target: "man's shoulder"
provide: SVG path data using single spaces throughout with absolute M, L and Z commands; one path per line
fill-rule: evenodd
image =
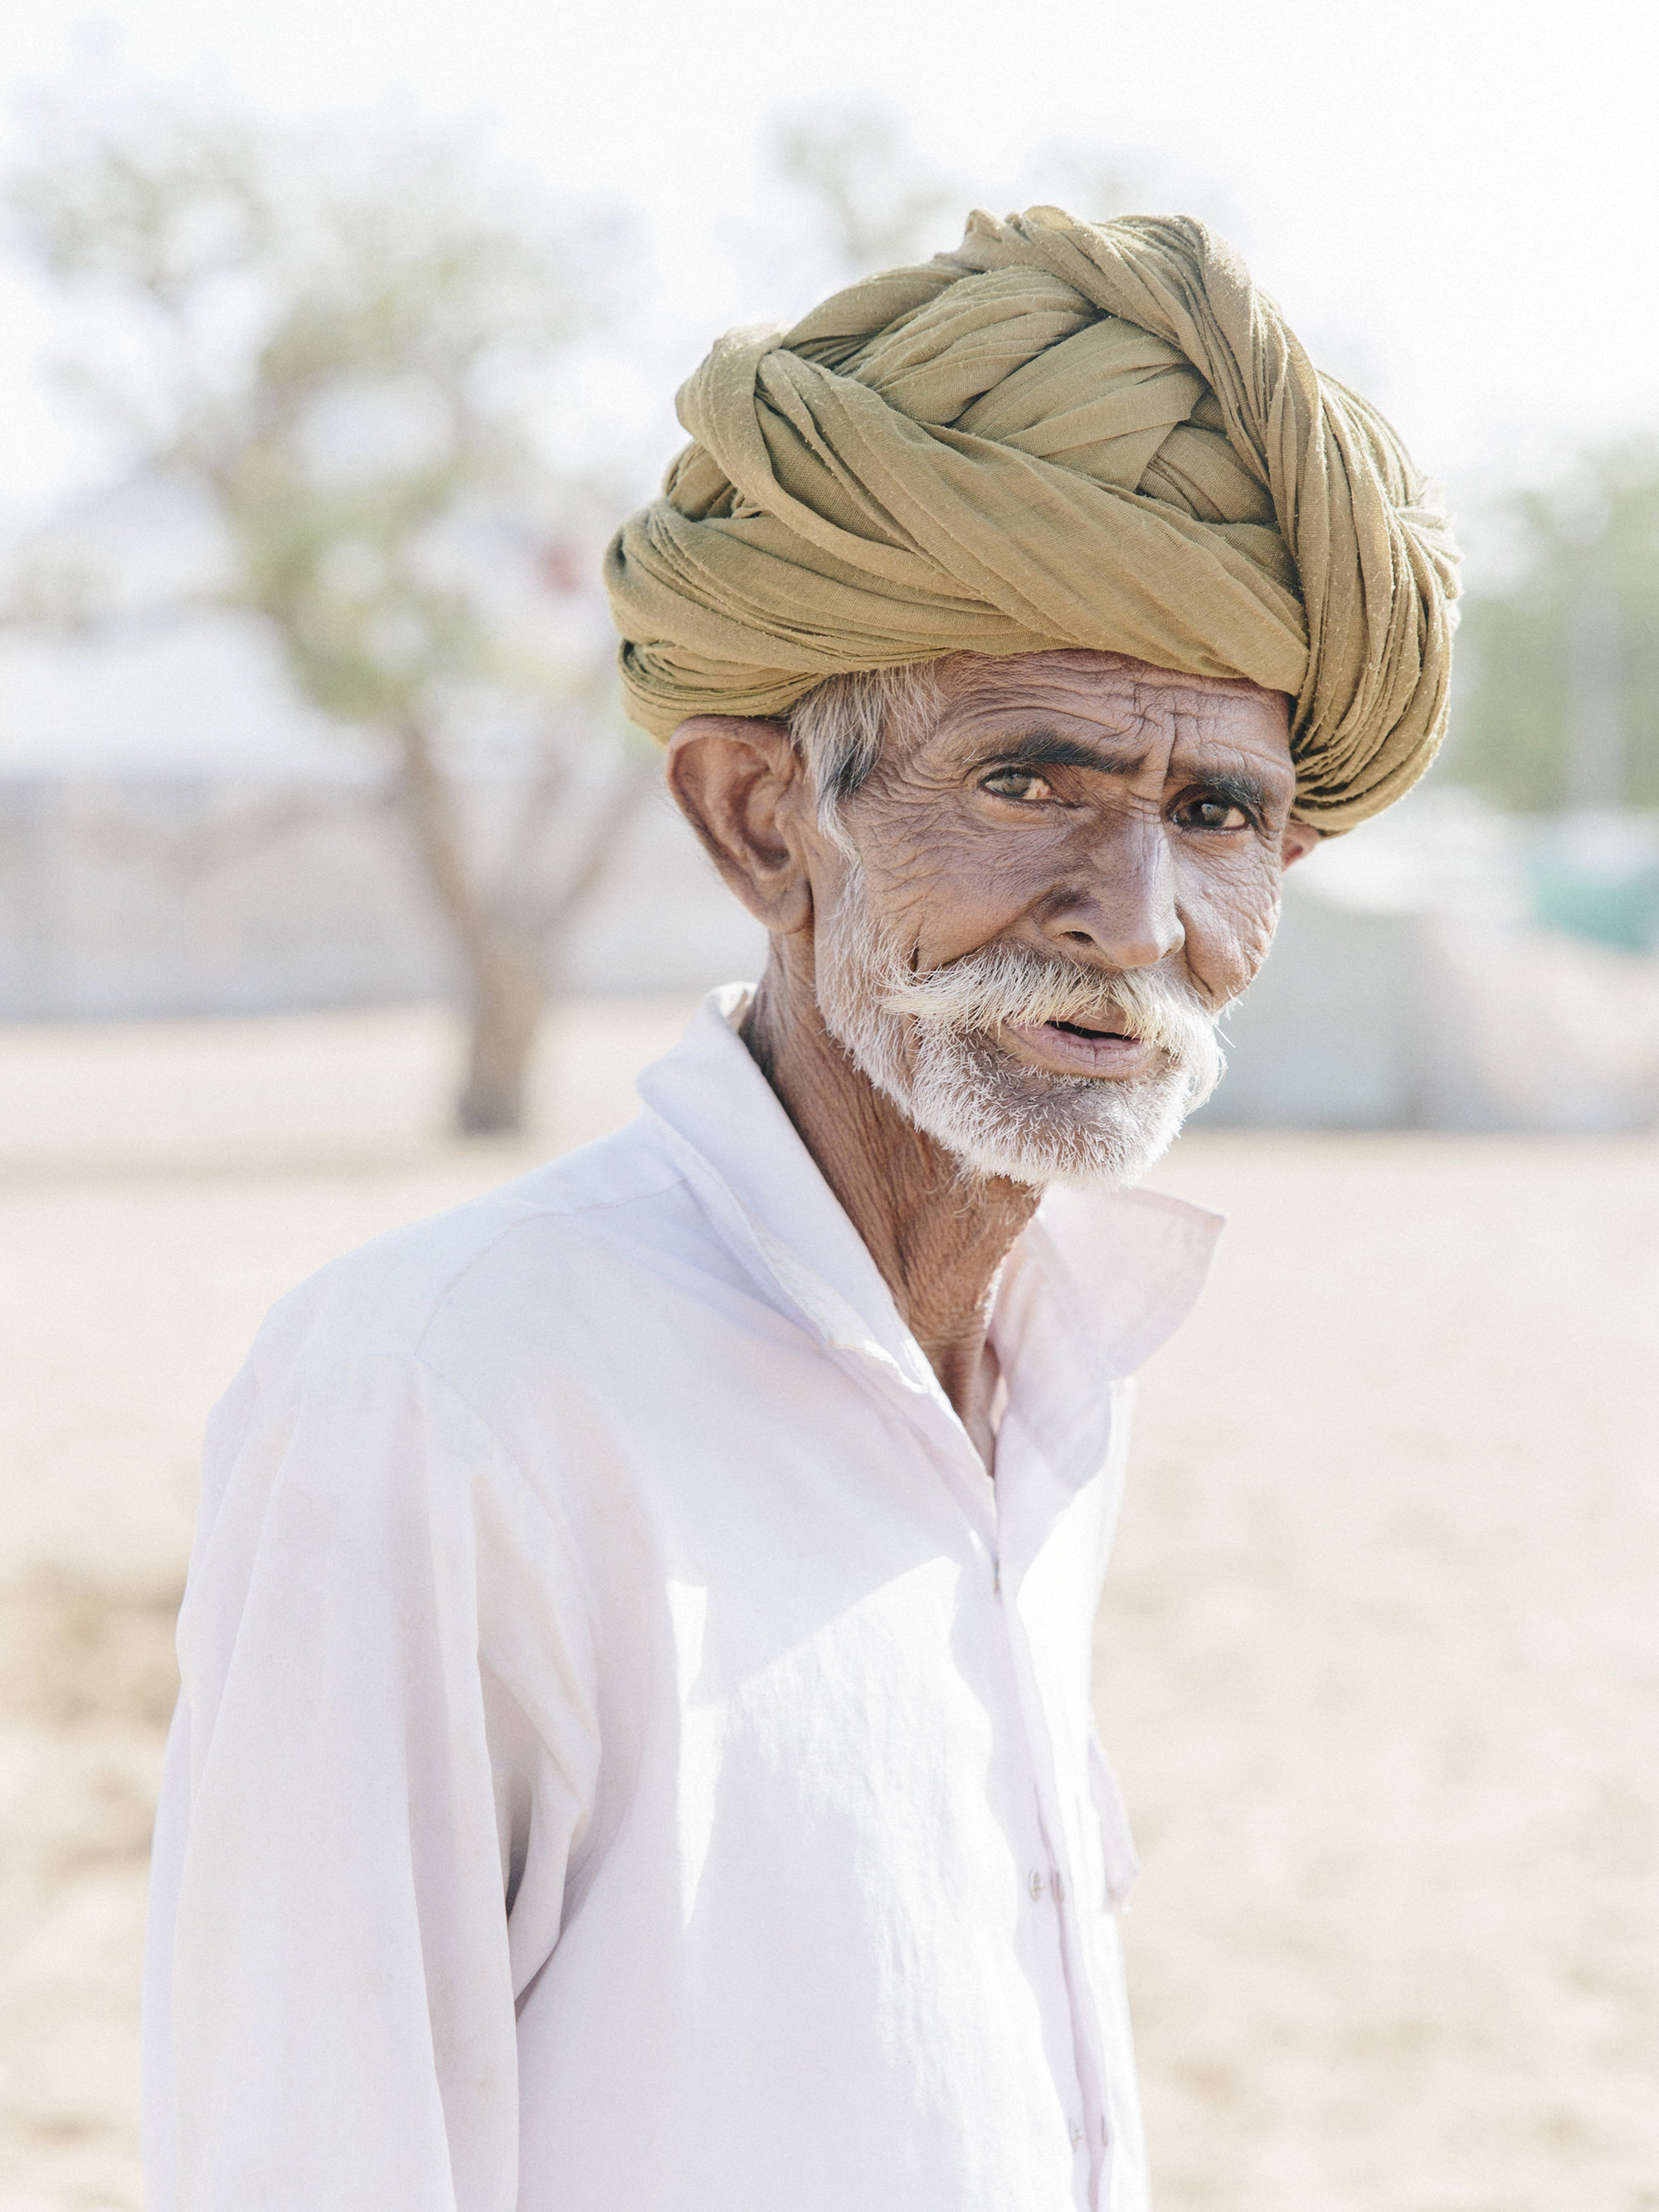
M 614 1293 L 618 1278 L 641 1279 L 710 1242 L 708 1231 L 681 1170 L 644 1120 L 447 1211 L 392 1231 L 333 1261 L 277 1303 L 261 1332 L 255 1360 L 333 1364 L 375 1358 L 428 1358 L 471 1334 L 495 1342 L 529 1335 L 546 1342 L 558 1337 L 569 1320 Z

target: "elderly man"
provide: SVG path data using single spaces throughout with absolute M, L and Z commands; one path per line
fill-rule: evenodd
M 157 1840 L 147 2029 L 149 2212 L 1141 2212 L 1147 2197 L 1115 1918 L 1134 1858 L 1089 1714 L 1090 1635 L 1123 1471 L 1130 1376 L 1199 1291 L 1215 1223 L 1133 1185 L 1218 1073 L 1214 1020 L 1265 956 L 1288 863 L 1403 792 L 1429 760 L 1444 715 L 1454 554 L 1419 478 L 1385 423 L 1309 362 L 1235 259 L 1191 222 L 1082 223 L 1041 209 L 1002 224 L 975 216 L 957 252 L 853 287 L 790 331 L 726 339 L 681 396 L 693 442 L 608 559 L 633 712 L 668 744 L 671 787 L 727 883 L 771 933 L 764 978 L 714 994 L 620 1134 L 331 1267 L 277 1308 L 215 1423 L 180 1648 L 184 1682 Z

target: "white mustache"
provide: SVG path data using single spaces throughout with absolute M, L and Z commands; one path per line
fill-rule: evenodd
M 1185 1066 L 1213 1052 L 1217 1014 L 1190 984 L 1156 969 L 1099 971 L 1044 957 L 1023 945 L 1004 944 L 986 947 L 924 975 L 884 977 L 880 1002 L 888 1012 L 966 1034 L 992 1032 L 1002 1026 L 1066 1022 L 1093 1029 L 1127 1032 L 1163 1050 L 1174 1065 Z

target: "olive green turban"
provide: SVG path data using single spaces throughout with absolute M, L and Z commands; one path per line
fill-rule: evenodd
M 696 712 L 775 716 L 831 674 L 915 664 L 959 651 L 1001 655 L 1066 647 L 1116 651 L 1170 670 L 1249 680 L 1292 696 L 1297 815 L 1324 830 L 1346 829 L 1401 796 L 1430 763 L 1445 720 L 1457 557 L 1444 515 L 1390 427 L 1363 400 L 1319 373 L 1230 248 L 1189 219 L 1130 218 L 1092 225 L 1042 207 L 1003 222 L 975 213 L 957 252 L 854 283 L 788 331 L 737 331 L 722 339 L 679 394 L 679 416 L 694 440 L 671 468 L 663 495 L 623 526 L 605 558 L 630 713 L 659 739 Z

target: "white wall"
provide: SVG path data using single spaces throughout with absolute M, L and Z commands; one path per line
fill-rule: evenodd
M 453 989 L 455 969 L 441 929 L 421 895 L 399 825 L 374 782 L 349 776 L 260 782 L 221 776 L 172 776 L 0 779 L 0 1018 L 95 1018 L 254 1013 L 432 999 Z M 709 868 L 672 805 L 659 797 L 629 825 L 613 867 L 568 945 L 562 982 L 577 993 L 686 990 L 757 969 L 764 939 Z
M 1397 823 L 1344 841 L 1290 876 L 1279 939 L 1260 979 L 1228 1018 L 1231 1071 L 1201 1119 L 1214 1127 L 1613 1130 L 1650 1127 L 1659 1119 L 1659 961 L 1534 930 L 1505 888 L 1499 839 L 1455 812 L 1401 810 Z M 418 888 L 398 820 L 371 775 L 347 769 L 258 781 L 214 774 L 0 779 L 0 1020 L 240 1015 L 436 1000 L 454 990 L 453 960 Z M 657 793 L 628 828 L 611 872 L 566 945 L 561 988 L 577 994 L 674 994 L 759 972 L 764 938 L 714 874 L 665 794 Z

